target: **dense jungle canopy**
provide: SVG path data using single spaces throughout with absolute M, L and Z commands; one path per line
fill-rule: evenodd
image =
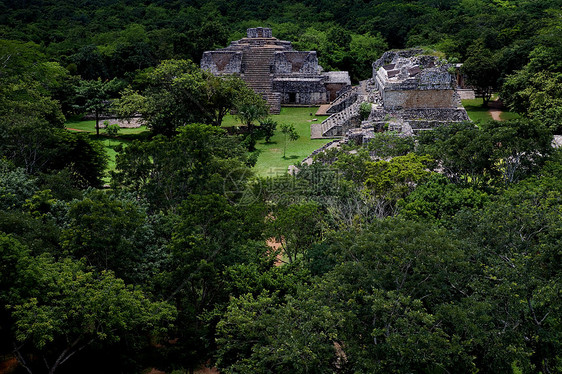
M 553 136 L 562 132 L 562 0 L 336 0 L 277 1 L 269 0 L 150 1 L 130 0 L 1 0 L 0 5 L 0 372 L 16 373 L 192 373 L 206 367 L 225 373 L 562 373 L 562 152 L 552 146 Z M 291 41 L 297 50 L 316 50 L 325 70 L 348 70 L 354 82 L 371 77 L 371 63 L 389 49 L 421 46 L 452 62 L 462 62 L 469 82 L 493 91 L 519 117 L 510 120 L 463 123 L 440 127 L 413 138 L 382 131 L 365 147 L 352 144 L 318 154 L 313 165 L 299 165 L 299 173 L 263 178 L 253 170 L 260 155 L 255 143 L 283 132 L 286 144 L 299 138 L 292 125 L 267 116 L 263 100 L 235 77 L 220 79 L 197 68 L 203 51 L 221 48 L 245 35 L 247 27 L 271 27 L 277 38 Z M 89 114 L 96 118 L 108 109 L 123 115 L 141 113 L 147 131 L 118 135 L 119 129 L 106 127 L 101 134 L 67 130 L 68 122 Z M 246 132 L 231 134 L 220 126 L 231 111 L 246 125 Z M 107 147 L 116 155 L 113 162 L 108 158 Z

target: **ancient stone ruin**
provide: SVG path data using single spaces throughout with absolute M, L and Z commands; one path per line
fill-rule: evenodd
M 456 77 L 452 73 L 451 65 L 432 55 L 425 55 L 419 48 L 410 50 L 392 51 L 387 52 L 373 64 L 373 77 L 342 93 L 326 111 L 333 114 L 321 123 L 313 124 L 311 130 L 311 138 L 330 138 L 347 136 L 363 143 L 373 136 L 374 132 L 386 129 L 409 135 L 452 122 L 469 121 L 468 116 L 461 103 L 456 87 Z M 362 102 L 371 103 L 371 111 L 367 119 L 363 121 L 359 118 L 359 109 Z
M 237 41 L 233 41 L 230 46 L 220 50 L 204 52 L 201 62 L 201 68 L 207 70 L 216 75 L 224 75 L 233 74 L 238 75 L 255 91 L 261 94 L 269 104 L 271 113 L 279 113 L 282 104 L 293 105 L 317 105 L 329 103 L 351 84 L 348 72 L 324 72 L 320 65 L 315 51 L 295 51 L 289 41 L 283 41 L 273 37 L 271 28 L 260 28 L 247 29 L 247 37 Z

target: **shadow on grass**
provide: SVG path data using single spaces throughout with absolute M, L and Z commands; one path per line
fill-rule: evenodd
M 290 160 L 299 158 L 299 156 L 297 155 L 293 155 L 289 156 L 285 156 L 287 157 L 283 156 L 282 158 L 286 160 Z
M 120 134 L 116 136 L 109 136 L 106 134 L 102 133 L 98 136 L 94 133 L 87 133 L 92 140 L 107 140 L 119 142 L 126 142 L 124 143 L 130 142 L 134 140 L 145 141 L 151 139 L 152 135 L 150 131 L 142 131 L 144 132 L 133 134 Z
M 470 119 L 475 122 L 484 122 L 491 121 L 492 119 L 491 115 L 489 112 L 489 107 L 484 107 L 480 105 L 478 106 L 467 105 L 466 104 L 465 109 Z
M 152 134 L 149 130 L 134 134 L 121 134 L 117 136 L 117 139 L 124 141 L 141 140 L 141 141 L 146 140 L 150 140 L 151 136 L 152 138 Z

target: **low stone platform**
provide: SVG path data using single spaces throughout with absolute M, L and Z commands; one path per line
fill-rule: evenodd
M 327 111 L 331 106 L 331 104 L 325 104 L 320 106 L 315 115 L 318 116 L 328 116 L 332 113 L 328 113 Z

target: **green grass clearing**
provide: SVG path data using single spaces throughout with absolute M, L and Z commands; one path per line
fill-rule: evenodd
M 484 101 L 480 98 L 476 99 L 462 100 L 462 103 L 470 119 L 474 122 L 484 122 L 491 121 L 492 117 L 489 112 L 489 108 L 482 106 Z
M 509 112 L 505 111 L 500 114 L 500 117 L 502 121 L 521 118 L 520 117 L 520 115 L 514 112 Z
M 256 147 L 260 152 L 257 163 L 254 169 L 257 175 L 264 177 L 278 175 L 286 173 L 289 166 L 301 161 L 314 151 L 330 141 L 329 139 L 310 139 L 310 126 L 315 117 L 319 123 L 327 116 L 313 116 L 319 108 L 315 107 L 284 107 L 279 115 L 272 115 L 273 119 L 279 124 L 293 124 L 300 138 L 292 142 L 287 140 L 286 158 L 283 158 L 284 137 L 279 127 L 269 143 L 265 143 L 264 139 L 258 140 Z M 116 152 L 114 148 L 119 144 L 125 144 L 135 139 L 143 139 L 148 137 L 150 133 L 145 126 L 138 128 L 122 128 L 116 138 L 110 138 L 105 135 L 104 129 L 100 129 L 100 138 L 95 136 L 95 121 L 70 121 L 64 125 L 71 131 L 88 132 L 93 140 L 101 142 L 109 157 L 108 170 L 114 170 Z M 236 116 L 226 115 L 223 121 L 223 127 L 239 126 L 240 122 Z
M 108 163 L 107 172 L 115 169 L 116 152 L 114 148 L 121 144 L 125 144 L 135 139 L 140 139 L 147 138 L 150 134 L 145 125 L 137 128 L 121 128 L 118 134 L 115 138 L 108 137 L 105 133 L 104 129 L 100 127 L 100 136 L 96 137 L 95 120 L 90 120 L 88 121 L 70 121 L 65 123 L 65 127 L 70 131 L 83 133 L 87 133 L 93 141 L 100 142 L 102 145 L 108 156 Z M 109 183 L 109 176 L 105 176 L 103 180 L 107 183 Z
M 79 130 L 82 132 L 96 133 L 95 124 L 95 120 L 89 120 L 87 121 L 70 121 L 65 123 L 65 127 L 71 130 L 74 129 Z M 124 135 L 135 134 L 139 134 L 148 131 L 145 125 L 137 128 L 121 128 L 119 132 L 118 136 Z M 100 127 L 100 136 L 104 135 L 105 129 Z
M 254 169 L 257 175 L 264 177 L 286 174 L 289 166 L 301 161 L 308 156 L 314 151 L 330 141 L 329 139 L 310 139 L 310 126 L 314 119 L 318 120 L 313 122 L 320 122 L 327 117 L 323 116 L 313 116 L 319 108 L 315 107 L 282 107 L 280 115 L 273 115 L 272 117 L 278 124 L 278 128 L 275 134 L 271 139 L 270 143 L 266 143 L 263 139 L 258 140 L 256 147 L 260 153 L 257 163 Z M 287 141 L 286 158 L 283 158 L 284 136 L 280 130 L 280 124 L 293 124 L 297 132 L 300 136 L 298 140 L 294 141 Z M 238 125 L 239 121 L 232 116 L 228 116 L 223 123 L 226 126 Z
M 490 121 L 493 119 L 489 111 L 490 108 L 481 106 L 483 105 L 483 98 L 478 98 L 476 99 L 462 100 L 462 103 L 470 119 L 474 122 L 480 123 Z M 505 111 L 501 112 L 500 117 L 502 121 L 511 119 L 515 119 L 520 117 L 517 113 Z

